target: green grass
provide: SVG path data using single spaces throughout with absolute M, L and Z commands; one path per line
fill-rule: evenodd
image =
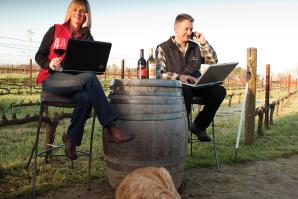
M 31 191 L 32 165 L 28 171 L 25 168 L 35 139 L 36 125 L 36 121 L 30 124 L 0 128 L 0 198 L 30 198 Z M 237 163 L 254 160 L 267 160 L 279 157 L 287 157 L 298 153 L 298 105 L 297 94 L 290 103 L 284 106 L 283 111 L 279 113 L 279 116 L 274 115 L 274 125 L 270 125 L 269 130 L 264 130 L 264 135 L 259 137 L 255 133 L 255 141 L 253 145 L 245 145 L 243 131 L 242 133 Z M 75 184 L 82 184 L 87 182 L 87 171 L 88 163 L 87 158 L 81 157 L 74 165 L 74 169 L 71 168 L 70 161 L 62 157 L 56 158 L 49 164 L 45 164 L 43 158 L 38 158 L 38 166 L 39 170 L 37 180 L 37 189 L 39 194 L 50 190 L 57 190 Z M 238 129 L 240 112 L 239 111 L 240 104 L 232 103 L 231 107 L 227 106 L 227 102 L 225 102 L 218 112 L 215 122 L 216 127 L 217 145 L 220 164 L 235 164 L 234 156 L 235 152 L 236 133 Z M 197 167 L 215 167 L 212 142 L 208 143 L 203 143 L 195 142 L 193 149 L 193 156 L 190 158 L 190 150 L 188 149 L 186 168 Z M 94 140 L 94 152 L 92 166 L 92 179 L 100 179 L 105 177 L 106 171 L 105 163 L 103 159 L 103 153 L 101 133 L 102 129 L 96 120 Z M 11 102 L 18 102 L 24 99 L 25 101 L 30 100 L 34 101 L 39 98 L 39 95 L 29 96 L 20 96 L 10 95 L 0 97 L 0 106 L 4 107 L 5 114 L 10 117 L 11 115 L 9 107 Z M 85 126 L 85 131 L 82 143 L 80 149 L 85 150 L 88 148 L 91 120 L 90 118 Z M 55 143 L 61 143 L 61 135 L 66 129 L 69 123 L 69 119 L 65 119 L 58 125 Z M 38 112 L 38 105 L 33 107 L 16 109 L 17 115 L 33 114 Z M 44 140 L 44 132 L 42 136 L 40 140 Z M 42 150 L 42 142 L 40 148 Z M 210 128 L 208 130 L 210 135 Z

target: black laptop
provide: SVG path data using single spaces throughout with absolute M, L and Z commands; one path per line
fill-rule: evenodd
M 68 41 L 68 43 L 64 59 L 62 65 L 61 69 L 57 69 L 61 72 L 71 73 L 92 72 L 98 74 L 104 73 L 105 72 L 109 56 L 112 44 L 108 42 L 82 40 L 70 38 Z
M 190 83 L 182 82 L 182 84 L 194 87 L 203 87 L 210 86 L 218 84 L 222 84 L 226 78 L 233 70 L 238 64 L 238 62 L 232 62 L 228 63 L 225 63 L 209 65 L 205 72 L 199 77 L 195 83 Z

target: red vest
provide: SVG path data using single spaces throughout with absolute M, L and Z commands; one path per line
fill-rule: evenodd
M 55 24 L 55 32 L 53 42 L 51 45 L 50 50 L 50 52 L 48 56 L 48 59 L 51 60 L 57 56 L 54 52 L 54 44 L 55 38 L 66 38 L 66 42 L 67 44 L 68 40 L 71 36 L 71 34 L 68 29 L 68 23 L 63 23 L 65 24 Z M 49 70 L 50 69 L 46 69 L 42 68 L 37 76 L 35 80 L 37 84 L 39 84 L 41 83 L 50 75 Z M 62 61 L 64 59 L 64 55 L 62 55 L 61 58 Z

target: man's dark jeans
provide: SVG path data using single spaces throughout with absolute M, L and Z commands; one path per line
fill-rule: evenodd
M 109 123 L 117 118 L 117 114 L 113 110 L 107 99 L 100 83 L 95 74 L 91 73 L 82 73 L 74 75 L 65 73 L 55 72 L 48 77 L 43 83 L 43 90 L 47 92 L 55 94 L 60 96 L 69 97 L 73 99 L 76 103 L 74 108 L 70 126 L 68 128 L 67 133 L 76 146 L 79 146 L 81 143 L 85 123 L 93 107 L 97 115 L 99 121 L 102 126 L 106 127 Z
M 216 112 L 220 106 L 226 95 L 226 90 L 223 86 L 217 85 L 212 86 L 203 88 L 197 88 L 189 86 L 183 85 L 183 87 L 182 87 L 185 103 L 188 115 L 191 113 L 191 106 L 192 98 L 195 97 L 201 97 L 205 99 L 207 103 L 205 104 L 203 109 L 196 117 L 194 121 L 196 128 L 201 131 L 206 129 L 210 124 L 215 116 Z

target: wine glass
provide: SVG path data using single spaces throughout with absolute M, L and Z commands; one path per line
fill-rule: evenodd
M 59 58 L 65 53 L 66 49 L 66 39 L 64 38 L 55 38 L 54 45 L 54 52 L 57 56 Z M 62 71 L 62 68 L 57 68 L 54 70 L 58 71 Z
M 60 57 L 65 53 L 66 47 L 66 39 L 64 38 L 55 38 L 54 45 L 54 53 L 59 57 Z

